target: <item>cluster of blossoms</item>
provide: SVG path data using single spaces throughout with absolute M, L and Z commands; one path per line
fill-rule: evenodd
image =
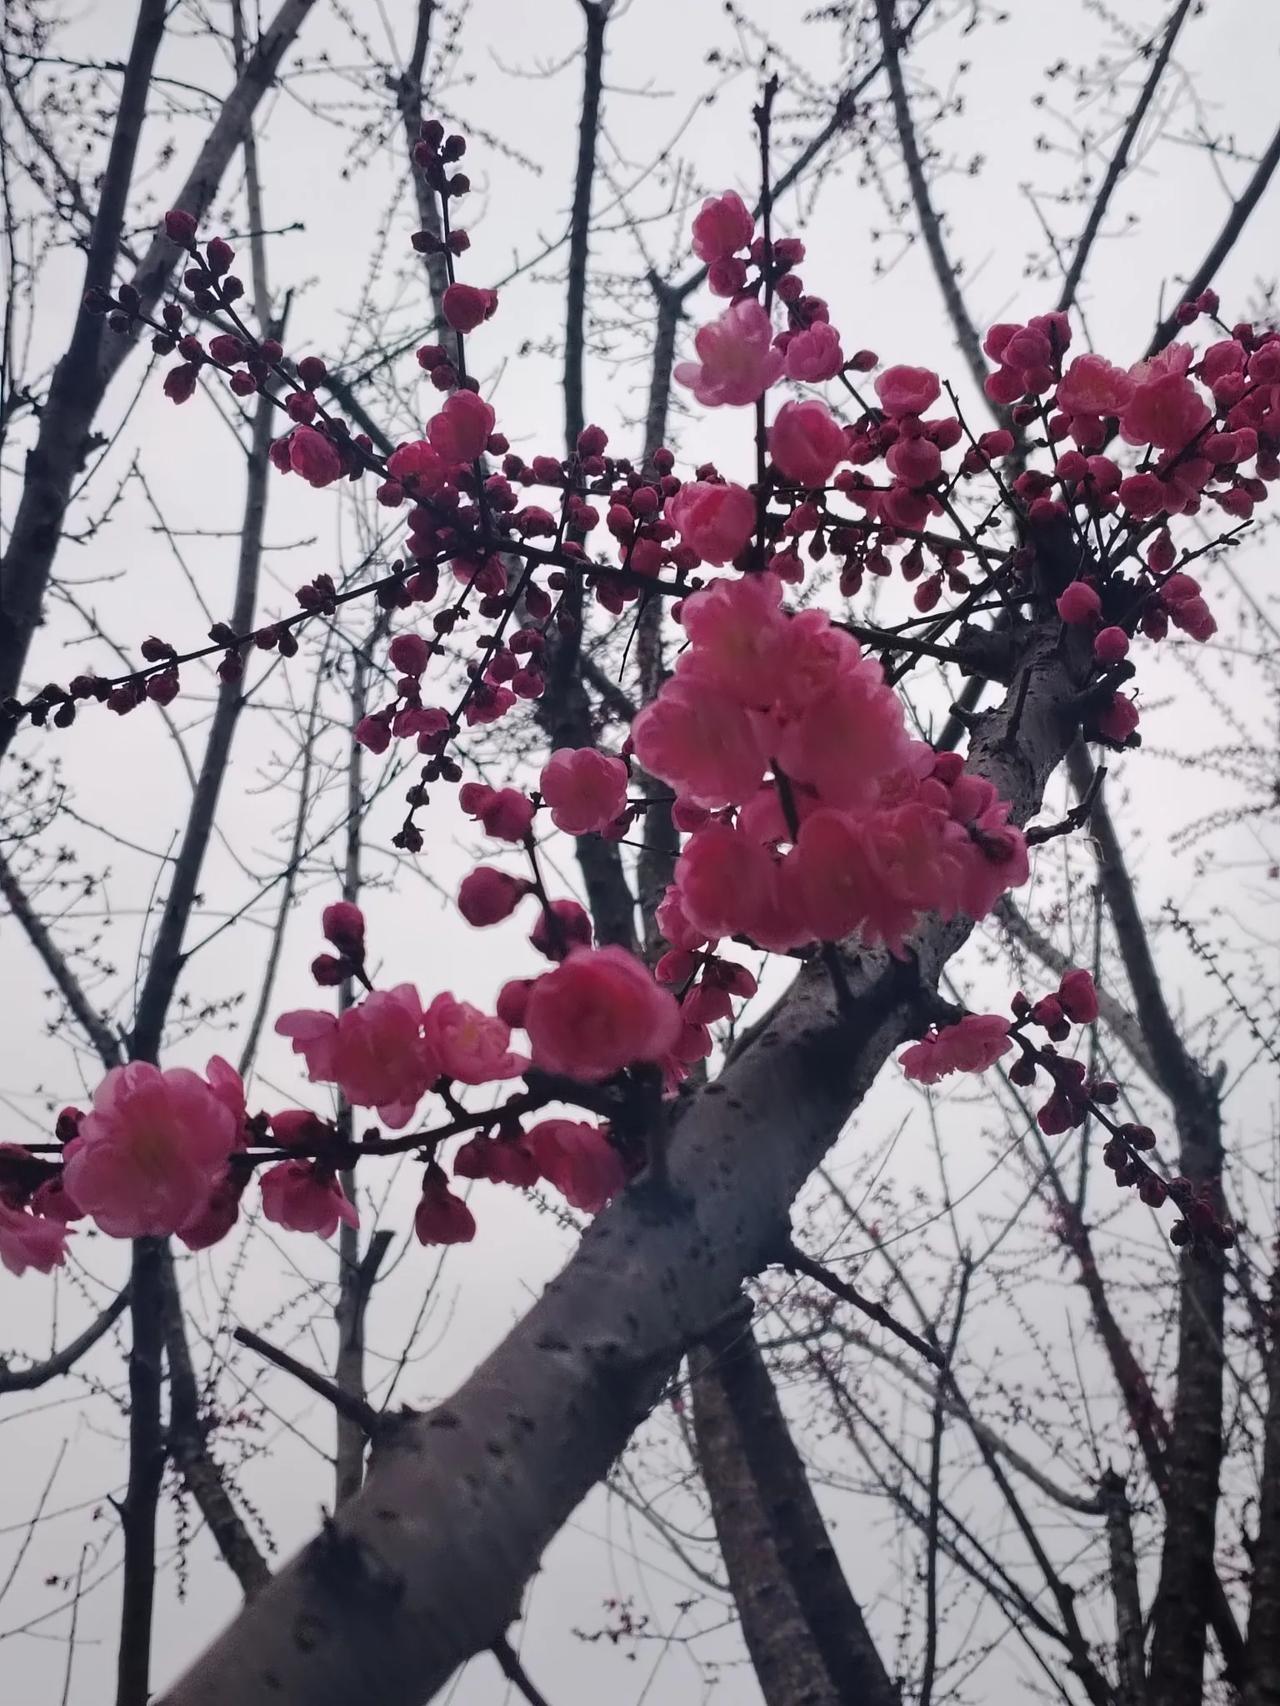
M 575 1208 L 598 1210 L 642 1162 L 610 1111 L 678 1082 L 712 1051 L 712 1029 L 756 990 L 753 975 L 718 950 L 725 939 L 789 953 L 852 937 L 901 955 L 924 914 L 981 918 L 1028 874 L 1027 840 L 988 780 L 908 733 L 896 679 L 954 629 L 954 662 L 971 662 L 962 625 L 983 610 L 1058 621 L 1079 674 L 1078 714 L 1086 736 L 1120 748 L 1138 741 L 1132 639 L 1209 638 L 1215 620 L 1169 524 L 1212 505 L 1241 524 L 1280 472 L 1280 335 L 1219 322 L 1211 291 L 1178 312 L 1183 328 L 1207 316 L 1224 335 L 1200 349 L 1175 341 L 1127 369 L 1070 349 L 1072 328 L 1060 313 L 990 330 L 988 394 L 1008 423 L 975 437 L 932 370 L 845 351 L 825 300 L 805 291 L 801 241 L 767 237 L 736 193 L 708 199 L 693 221 L 693 248 L 725 310 L 699 330 L 675 377 L 703 408 L 752 408 L 759 422 L 757 481 L 743 486 L 704 462 L 685 480 L 665 447 L 633 465 L 588 425 L 569 456 L 516 456 L 466 366 L 465 345 L 499 310 L 497 292 L 454 277 L 469 238 L 451 219 L 470 184 L 457 167 L 467 143 L 429 121 L 414 157 L 438 203 L 438 225 L 412 240 L 446 267 L 442 341 L 417 350 L 418 367 L 440 400 L 418 436 L 384 455 L 325 405 L 326 363 L 254 336 L 235 305 L 246 293 L 225 240 L 200 243 L 190 214 L 170 212 L 164 229 L 189 256 L 183 284 L 216 333 L 187 333 L 177 303 L 149 320 L 131 289 L 92 302 L 122 334 L 149 326 L 156 354 L 178 356 L 164 389 L 179 404 L 218 374 L 236 396 L 266 395 L 288 422 L 270 450 L 274 467 L 317 488 L 373 477 L 379 504 L 405 514 L 403 553 L 378 580 L 342 590 L 323 572 L 297 591 L 296 610 L 242 634 L 220 623 L 187 654 L 154 635 L 142 644 L 144 666 L 114 678 L 84 674 L 0 712 L 66 728 L 88 700 L 121 714 L 179 693 L 184 664 L 215 655 L 222 680 L 236 681 L 254 649 L 296 654 L 298 629 L 368 595 L 407 622 L 388 644 L 393 691 L 354 731 L 374 754 L 408 740 L 423 761 L 396 844 L 416 852 L 430 786 L 464 780 L 450 749 L 463 728 L 490 725 L 546 692 L 549 654 L 593 606 L 615 617 L 639 599 L 666 598 L 687 642 L 672 676 L 636 717 L 622 752 L 556 750 L 532 792 L 465 782 L 459 804 L 493 841 L 524 852 L 527 874 L 480 864 L 462 881 L 457 905 L 472 926 L 498 926 L 528 900 L 538 908 L 530 939 L 551 968 L 503 987 L 492 1016 L 444 991 L 424 1002 L 412 983 L 377 991 L 366 977 L 363 918 L 351 904 L 328 908 L 317 984 L 362 983 L 366 998 L 342 1012 L 293 1011 L 277 1022 L 311 1076 L 403 1137 L 341 1137 L 336 1123 L 300 1109 L 248 1117 L 240 1078 L 216 1059 L 204 1075 L 138 1063 L 109 1072 L 88 1113 L 60 1121 L 61 1165 L 18 1150 L 0 1154 L 0 1259 L 17 1271 L 62 1260 L 67 1222 L 85 1214 L 112 1236 L 173 1233 L 197 1249 L 226 1234 L 258 1166 L 264 1216 L 326 1237 L 356 1214 L 337 1177 L 364 1154 L 418 1150 L 425 1165 L 416 1229 L 425 1242 L 465 1241 L 476 1229 L 439 1156 L 445 1138 L 465 1138 L 450 1159 L 453 1177 L 556 1187 Z M 684 842 L 656 920 L 669 947 L 654 971 L 619 947 L 597 947 L 584 909 L 546 894 L 536 859 L 538 813 L 567 835 L 622 838 L 644 801 L 628 800 L 632 764 L 672 790 L 671 817 Z M 1049 1073 L 1044 1131 L 1067 1130 L 1108 1096 L 1051 1044 L 1094 1016 L 1091 982 L 1073 972 L 1054 996 L 944 1028 L 906 1051 L 903 1067 L 922 1082 L 987 1066 L 1018 1045 L 1020 1083 Z M 785 601 L 819 564 L 847 600 L 871 577 L 902 574 L 917 613 L 891 630 L 870 630 Z M 427 678 L 451 659 L 468 622 L 482 622 L 456 702 L 433 704 Z M 1130 1128 L 1114 1128 L 1108 1160 L 1151 1201 L 1158 1188 Z M 469 1113 L 458 1091 L 524 1079 L 495 1111 Z M 451 1116 L 445 1125 L 406 1133 L 430 1096 Z M 528 1116 L 575 1099 L 595 1120 Z M 838 384 L 845 411 L 795 389 Z M 989 511 L 979 526 L 964 520 L 970 491 Z M 991 523 L 1003 510 L 1014 537 L 1000 546 Z M 874 404 L 856 385 L 874 372 Z
M 1060 1135 L 1094 1118 L 1108 1131 L 1102 1158 L 1120 1186 L 1134 1188 L 1142 1201 L 1155 1209 L 1170 1201 L 1182 1214 L 1169 1233 L 1175 1244 L 1226 1249 L 1234 1245 L 1236 1234 L 1214 1205 L 1188 1178 L 1159 1174 L 1144 1157 L 1157 1146 L 1151 1128 L 1134 1122 L 1117 1122 L 1108 1111 L 1119 1101 L 1119 1085 L 1104 1077 L 1090 1077 L 1082 1060 L 1060 1054 L 1054 1045 L 1069 1040 L 1073 1027 L 1093 1024 L 1100 1014 L 1097 991 L 1090 972 L 1075 968 L 1064 973 L 1057 990 L 1032 1003 L 1022 992 L 1014 994 L 1010 1018 L 997 1014 L 970 1014 L 929 1032 L 898 1058 L 906 1077 L 930 1086 L 955 1073 L 982 1073 L 1017 1046 L 1020 1055 L 1007 1071 L 1010 1082 L 1025 1089 L 1036 1086 L 1043 1076 L 1049 1082 L 1049 1094 L 1036 1113 L 1037 1124 L 1046 1136 Z M 1028 1033 L 1041 1029 L 1049 1040 L 1037 1044 Z

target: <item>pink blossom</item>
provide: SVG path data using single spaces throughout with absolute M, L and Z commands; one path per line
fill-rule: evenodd
M 875 381 L 875 389 L 885 412 L 892 417 L 923 414 L 940 396 L 941 388 L 938 376 L 930 370 L 906 365 L 898 365 L 886 369 Z
M 495 423 L 495 412 L 477 393 L 467 390 L 459 390 L 449 397 L 443 408 L 427 424 L 427 435 L 432 446 L 447 463 L 460 464 L 473 462 L 483 454 Z
M 288 439 L 289 462 L 292 469 L 314 487 L 324 487 L 341 477 L 343 470 L 342 458 L 334 444 L 321 432 L 305 424 L 295 426 Z
M 265 1218 L 289 1230 L 315 1234 L 326 1239 L 332 1236 L 340 1222 L 352 1227 L 358 1226 L 358 1211 L 346 1196 L 332 1168 L 307 1160 L 285 1160 L 268 1169 L 261 1178 L 262 1207 Z
M 16 1276 L 21 1276 L 29 1267 L 46 1274 L 65 1263 L 68 1233 L 66 1223 L 56 1218 L 42 1216 L 13 1204 L 0 1195 L 0 1265 Z
M 665 940 L 678 950 L 689 951 L 700 948 L 705 945 L 708 939 L 705 934 L 694 926 L 684 912 L 678 888 L 673 885 L 667 889 L 655 912 L 657 925 Z
M 677 675 L 632 723 L 633 748 L 641 765 L 651 775 L 671 784 L 682 796 L 698 804 L 714 808 L 748 799 L 761 783 L 767 756 L 761 723 L 731 701 Z
M 796 381 L 806 383 L 817 383 L 833 378 L 843 370 L 844 358 L 838 332 L 827 322 L 820 321 L 807 328 L 796 332 L 789 338 L 784 355 L 786 377 Z
M 676 885 L 682 913 L 694 930 L 710 940 L 739 933 L 748 935 L 761 946 L 785 948 L 805 939 L 805 933 L 784 905 L 778 863 L 768 848 L 725 823 L 712 821 L 689 838 L 676 865 Z
M 485 789 L 483 795 L 477 798 L 474 808 L 487 834 L 495 838 L 515 843 L 522 842 L 529 833 L 533 822 L 534 808 L 531 800 L 518 790 L 508 788 L 500 790 Z M 464 810 L 474 809 L 463 801 Z
M 1058 993 L 1058 998 L 1065 1016 L 1074 1024 L 1091 1024 L 1098 1018 L 1099 1010 L 1097 994 L 1093 978 L 1087 970 L 1078 968 L 1067 971 L 1062 977 Z
M 843 671 L 826 691 L 816 695 L 778 740 L 775 753 L 787 777 L 812 785 L 827 804 L 845 806 L 864 803 L 873 798 L 878 780 L 899 768 L 906 759 L 907 743 L 901 702 L 885 683 L 879 663 L 865 658 L 856 667 Z
M 699 329 L 694 340 L 699 362 L 681 362 L 673 368 L 676 381 L 693 390 L 696 399 L 706 407 L 753 404 L 783 374 L 784 358 L 772 345 L 773 333 L 768 313 L 751 297 L 732 304 L 719 318 Z
M 1056 402 L 1059 409 L 1070 416 L 1117 416 L 1132 397 L 1135 382 L 1127 372 L 1096 354 L 1084 354 L 1074 359 L 1065 372 L 1056 392 Z
M 529 937 L 531 944 L 546 957 L 557 962 L 563 960 L 574 948 L 591 946 L 593 934 L 590 916 L 578 902 L 565 898 L 552 901 L 549 908 L 542 908 L 537 922 Z
M 322 914 L 322 930 L 324 937 L 342 953 L 351 959 L 363 959 L 365 938 L 365 920 L 360 908 L 351 902 L 339 901 L 325 907 Z
M 458 909 L 468 923 L 476 927 L 491 926 L 509 917 L 519 902 L 529 891 L 528 882 L 490 867 L 480 866 L 469 873 L 460 886 L 458 894 Z
M 572 1207 L 586 1213 L 597 1214 L 610 1199 L 621 1191 L 626 1182 L 626 1170 L 619 1154 L 609 1141 L 605 1130 L 592 1124 L 564 1119 L 549 1119 L 536 1124 L 526 1136 L 542 1176 L 557 1188 Z
M 886 456 L 886 464 L 892 474 L 910 488 L 921 488 L 929 485 L 938 478 L 942 467 L 941 455 L 936 445 L 928 438 L 921 436 L 915 438 L 901 437 L 891 447 Z
M 1102 736 L 1118 745 L 1125 744 L 1138 727 L 1139 713 L 1133 700 L 1123 694 L 1115 694 L 1109 703 L 1094 719 L 1097 730 Z
M 422 635 L 410 631 L 396 635 L 390 643 L 389 658 L 393 667 L 404 675 L 421 676 L 427 667 L 432 650 Z
M 1138 519 L 1152 519 L 1168 510 L 1170 495 L 1161 480 L 1149 471 L 1132 475 L 1123 480 L 1118 489 L 1119 498 L 1127 511 Z
M 719 196 L 706 199 L 693 221 L 692 250 L 698 258 L 709 265 L 732 256 L 738 251 L 750 245 L 754 232 L 754 218 L 740 196 L 735 191 L 728 191 Z
M 92 1111 L 81 1121 L 77 1135 L 64 1149 L 66 1189 L 104 1232 L 117 1237 L 164 1236 L 175 1232 L 202 1211 L 240 1136 L 241 1121 L 224 1095 L 187 1068 L 160 1069 L 139 1061 L 109 1071 L 94 1094 Z
M 518 1076 L 528 1064 L 527 1058 L 509 1052 L 510 1030 L 502 1020 L 487 1015 L 471 1004 L 457 1000 L 448 992 L 436 996 L 426 1012 L 422 1028 L 427 1046 L 444 1076 L 472 1086 Z
M 1127 656 L 1130 644 L 1128 636 L 1122 628 L 1115 626 L 1110 626 L 1103 629 L 1094 637 L 1094 656 L 1097 662 L 1104 667 L 1109 667 L 1121 661 Z
M 967 1014 L 959 1021 L 929 1035 L 903 1052 L 898 1061 L 907 1077 L 921 1083 L 932 1084 L 953 1072 L 979 1072 L 985 1070 L 1013 1047 L 1008 1020 L 997 1014 Z
M 1098 621 L 1101 615 L 1101 601 L 1095 588 L 1085 581 L 1073 580 L 1056 600 L 1057 613 L 1063 622 L 1071 626 L 1089 625 Z
M 723 577 L 684 601 L 681 621 L 691 646 L 678 662 L 678 675 L 682 682 L 704 684 L 746 706 L 765 706 L 786 691 L 790 624 L 780 608 L 781 585 L 773 574 L 755 574 L 733 578 Z
M 751 539 L 757 522 L 756 501 L 746 489 L 733 483 L 699 482 L 686 483 L 665 505 L 665 518 L 679 533 L 683 541 L 706 563 L 720 567 L 736 558 Z
M 672 1049 L 680 1028 L 679 1007 L 670 993 L 658 986 L 643 963 L 620 947 L 574 950 L 560 966 L 536 980 L 527 1005 L 524 1022 L 536 1066 L 584 1082 L 599 1082 L 635 1062 L 658 1061 Z
M 422 1195 L 415 1213 L 415 1234 L 423 1245 L 447 1245 L 473 1241 L 477 1225 L 467 1204 L 449 1190 L 446 1175 L 436 1163 L 430 1163 L 425 1171 Z
M 537 1183 L 541 1172 L 527 1136 L 520 1130 L 513 1136 L 501 1133 L 495 1138 L 477 1136 L 461 1146 L 453 1158 L 453 1173 L 455 1177 L 486 1180 L 528 1188 Z
M 788 402 L 782 406 L 769 432 L 767 446 L 775 464 L 786 479 L 806 488 L 826 486 L 838 463 L 846 456 L 845 432 L 821 400 L 811 399 L 803 402 Z
M 450 285 L 445 289 L 441 302 L 444 318 L 452 329 L 464 334 L 469 333 L 495 314 L 498 304 L 498 295 L 496 291 L 459 282 Z
M 870 913 L 874 898 L 871 890 L 874 878 L 868 865 L 865 846 L 857 821 L 847 814 L 824 808 L 810 815 L 801 828 L 796 848 L 787 861 L 787 881 L 793 887 L 808 933 L 817 940 L 838 941 L 858 930 Z
M 545 802 L 550 806 L 552 822 L 564 832 L 578 836 L 604 829 L 621 815 L 625 808 L 628 782 L 627 766 L 619 759 L 590 747 L 562 748 L 555 751 L 541 772 L 540 791 Z
M 1139 377 L 1147 363 L 1134 370 L 1137 383 L 1131 397 L 1119 417 L 1122 436 L 1129 445 L 1151 444 L 1166 450 L 1183 451 L 1211 418 L 1209 406 L 1192 381 L 1179 372 L 1158 372 L 1152 377 Z
M 295 1052 L 304 1056 L 312 1082 L 335 1082 L 353 1105 L 375 1107 L 383 1123 L 395 1130 L 407 1125 L 422 1098 L 443 1070 L 422 1035 L 424 1015 L 416 988 L 405 983 L 388 991 L 376 991 L 337 1018 L 323 1011 L 299 1010 L 280 1015 L 275 1027 L 277 1033 L 290 1038 Z

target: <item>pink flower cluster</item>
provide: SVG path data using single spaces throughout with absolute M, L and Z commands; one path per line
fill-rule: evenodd
M 388 991 L 373 991 L 364 1001 L 337 1016 L 321 1010 L 297 1010 L 281 1015 L 274 1027 L 305 1060 L 311 1081 L 333 1083 L 354 1106 L 375 1107 L 382 1122 L 394 1130 L 407 1126 L 427 1092 L 442 1078 L 473 1085 L 501 1081 L 520 1075 L 529 1061 L 509 1051 L 510 1031 L 505 1022 L 443 992 L 424 1010 L 415 987 L 404 983 Z
M 984 917 L 1001 893 L 1027 879 L 1026 842 L 989 784 L 966 773 L 961 760 L 908 738 L 901 703 L 857 642 L 820 611 L 786 614 L 773 574 L 720 581 L 683 603 L 683 623 L 689 643 L 673 676 L 633 723 L 633 748 L 643 767 L 675 788 L 677 821 L 692 832 L 677 865 L 675 895 L 682 925 L 701 942 L 742 934 L 764 948 L 780 950 L 857 933 L 868 942 L 885 941 L 897 952 L 924 911 Z

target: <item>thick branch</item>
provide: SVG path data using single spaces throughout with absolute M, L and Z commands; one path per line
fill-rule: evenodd
M 860 1702 L 860 1706 L 898 1706 L 898 1694 L 887 1672 L 839 1562 L 750 1324 L 730 1321 L 714 1330 L 706 1344 L 715 1357 L 714 1374 L 725 1397 L 776 1547 L 778 1559 L 839 1700 Z

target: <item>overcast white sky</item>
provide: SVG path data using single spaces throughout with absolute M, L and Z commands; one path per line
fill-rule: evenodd
M 412 0 L 320 0 L 290 64 L 305 64 L 262 108 L 259 137 L 274 290 L 293 290 L 288 347 L 338 357 L 423 324 L 426 297 L 411 258 L 399 131 L 383 107 L 386 143 L 354 136 L 377 112 L 356 29 L 384 62 L 400 62 L 412 36 Z M 1050 307 L 1053 285 L 1032 275 L 1045 246 L 1029 187 L 1057 232 L 1070 235 L 1078 215 L 1057 193 L 1075 181 L 1073 126 L 1093 124 L 1104 155 L 1115 116 L 1140 79 L 1094 0 L 1008 0 L 1006 22 L 963 32 L 969 6 L 938 5 L 949 21 L 919 45 L 918 76 L 963 97 L 935 138 L 951 168 L 939 185 L 979 326 Z M 750 117 L 755 71 L 726 68 L 724 56 L 759 60 L 759 42 L 714 0 L 629 0 L 610 23 L 600 235 L 587 414 L 635 449 L 647 375 L 644 329 L 616 281 L 653 266 L 683 275 L 685 227 L 660 216 L 676 195 L 755 186 Z M 58 603 L 31 659 L 33 682 L 111 659 L 85 618 L 126 649 L 154 630 L 182 645 L 229 609 L 242 482 L 240 453 L 208 396 L 174 411 L 137 355 L 115 384 L 100 423 L 113 441 L 76 507 L 72 528 L 93 538 L 63 547 L 57 566 L 80 610 Z M 70 1706 L 93 1706 L 109 1697 L 119 1553 L 103 1496 L 124 1483 L 118 1346 L 101 1348 L 75 1381 L 0 1407 L 0 1586 L 21 1546 L 27 1552 L 0 1603 L 0 1694 L 15 1706 L 47 1706 L 63 1697 L 70 1581 L 85 1558 Z M 1118 361 L 1134 360 L 1214 234 L 1274 123 L 1280 12 L 1245 0 L 1213 0 L 1186 29 L 1168 87 L 1169 136 L 1148 155 L 1144 138 L 1096 254 L 1084 300 L 1092 344 Z M 518 1633 L 531 1672 L 557 1706 L 609 1699 L 691 1706 L 708 1693 L 708 1661 L 728 1661 L 716 1698 L 749 1706 L 758 1698 L 733 1631 L 683 1640 L 724 1620 L 714 1596 L 682 1613 L 689 1573 L 620 1503 L 592 1497 L 551 1549 Z M 465 277 L 487 284 L 524 265 L 564 229 L 576 140 L 582 22 L 574 0 L 472 0 L 440 101 L 452 119 L 507 144 L 512 157 L 475 142 Z M 44 765 L 56 750 L 74 815 L 49 834 L 105 880 L 65 939 L 111 960 L 98 997 L 127 1015 L 142 919 L 190 795 L 176 746 L 149 713 L 118 721 L 102 713 L 62 737 L 26 736 L 18 755 Z M 806 282 L 829 299 L 846 346 L 939 367 L 980 415 L 922 253 L 904 247 L 863 154 L 847 152 L 820 183 L 783 199 L 778 226 L 806 237 Z M 1266 930 L 1259 835 L 1239 832 L 1208 861 L 1172 842 L 1190 816 L 1240 799 L 1225 764 L 1184 765 L 1228 727 L 1182 661 L 1147 671 L 1144 725 L 1157 756 L 1123 768 L 1148 908 L 1173 895 Z M 396 1395 L 422 1405 L 447 1393 L 500 1337 L 565 1256 L 569 1235 L 522 1198 L 493 1189 L 477 1195 L 480 1235 L 437 1275 L 430 1319 Z M 501 979 L 533 963 L 518 934 L 469 932 L 447 904 L 472 848 L 463 819 L 437 802 L 421 879 L 372 854 L 371 938 L 381 977 L 490 1002 Z M 324 1407 L 239 1354 L 221 1376 L 218 1404 L 245 1419 L 218 1440 L 283 1554 L 309 1535 L 331 1494 L 331 1423 Z M 239 907 L 278 858 L 292 810 L 293 734 L 306 710 L 306 675 L 273 676 L 244 723 L 205 891 L 210 924 Z M 332 1251 L 274 1229 L 182 1265 L 198 1330 L 225 1359 L 229 1313 L 322 1363 L 333 1341 L 313 1288 L 333 1272 Z M 503 429 L 521 452 L 560 448 L 563 287 L 557 254 L 504 287 L 500 315 L 471 342 Z M 0 918 L 0 1102 L 12 1141 L 43 1134 L 49 1106 L 86 1095 L 93 1069 L 68 1034 L 49 1035 L 46 983 L 11 920 Z M 367 544 L 371 507 L 273 479 L 264 610 L 288 610 L 294 585 L 356 562 Z M 857 1494 L 858 1465 L 834 1446 L 813 1447 L 845 1486 L 825 1492 L 849 1573 L 892 1662 L 904 1584 L 883 1504 Z M 37 1353 L 119 1283 L 127 1252 L 81 1236 L 74 1273 L 56 1284 L 0 1275 L 0 1344 Z M 386 1377 L 417 1315 L 436 1257 L 409 1242 L 415 1176 L 408 1167 L 361 1199 L 364 1218 L 398 1234 L 370 1326 L 374 1380 Z M 264 905 L 202 952 L 188 988 L 197 1002 L 242 1002 L 170 1049 L 170 1062 L 238 1052 L 266 941 Z M 841 65 L 840 31 L 791 0 L 754 0 L 741 9 L 782 40 L 782 158 L 824 119 L 804 80 L 828 86 Z M 185 1599 L 172 1565 L 158 1588 L 155 1680 L 165 1683 L 235 1607 L 235 1585 L 202 1535 L 190 1547 Z M 889 1170 L 904 1197 L 936 1176 L 924 1104 L 886 1083 L 835 1153 L 838 1177 L 861 1178 L 868 1155 L 898 1131 Z M 981 1110 L 950 1107 L 944 1125 L 950 1187 L 978 1229 L 1012 1210 L 1016 1180 L 995 1176 Z M 78 256 L 45 256 L 27 366 L 33 381 L 65 341 L 80 284 Z M 1273 190 L 1218 280 L 1228 319 L 1246 312 L 1275 263 L 1279 190 Z M 54 48 L 71 60 L 124 57 L 134 7 L 125 0 L 83 0 Z M 200 131 L 196 115 L 144 136 L 142 227 L 166 202 Z M 276 1011 L 314 1000 L 305 971 L 331 881 L 318 866 L 289 931 Z M 158 64 L 164 77 L 223 90 L 226 56 L 196 29 L 196 7 L 181 10 Z M 680 451 L 747 474 L 752 452 L 744 411 L 674 425 Z M 601 1628 L 608 1594 L 631 1595 L 660 1635 L 628 1650 L 577 1636 Z M 278 1106 L 305 1095 L 301 1075 L 272 1038 L 259 1057 L 250 1105 Z M 1090 68 L 1104 51 L 1116 61 L 1116 86 L 1074 112 L 1071 73 L 1044 80 L 1055 58 Z M 1009 1645 L 955 1698 L 1012 1699 L 1023 1660 Z M 491 1659 L 479 1658 L 446 1696 L 461 1706 L 498 1706 L 508 1695 Z M 1274 1085 L 1248 1089 L 1234 1110 L 1246 1141 L 1269 1138 Z M 1230 687 L 1249 730 L 1267 724 L 1257 679 L 1242 668 Z M 1241 551 L 1238 572 L 1259 600 L 1269 599 L 1267 547 Z M 1000 1337 L 974 1351 L 1011 1378 L 1024 1352 Z M 172 709 L 197 756 L 204 708 L 195 694 Z M 1125 1 L 1111 9 L 1136 30 L 1165 15 L 1163 5 Z M 6 445 L 0 519 L 12 518 L 20 454 Z M 398 795 L 371 810 L 370 843 L 385 846 Z M 1059 1297 L 1035 1317 L 1048 1335 L 1063 1335 L 1068 1303 Z M 1171 1272 L 1159 1235 L 1139 1228 L 1160 1285 Z M 649 1461 L 660 1478 L 675 1461 L 669 1425 Z M 229 229 L 240 227 L 238 173 L 225 184 Z M 309 831 L 338 819 L 333 793 L 314 806 Z M 1063 873 L 1057 851 L 1036 877 L 1051 892 Z M 27 1545 L 27 1526 L 48 1480 L 47 1515 Z M 1197 125 L 1223 142 L 1215 159 L 1194 145 Z M 572 889 L 571 849 L 559 849 L 558 881 Z M 229 8 L 211 0 L 205 11 L 223 29 Z M 173 135 L 173 159 L 156 160 L 159 137 Z M 175 1507 L 162 1518 L 171 1558 Z M 895 196 L 901 175 L 880 150 Z M 389 428 L 413 432 L 411 409 Z M 413 398 L 412 358 L 400 385 Z

